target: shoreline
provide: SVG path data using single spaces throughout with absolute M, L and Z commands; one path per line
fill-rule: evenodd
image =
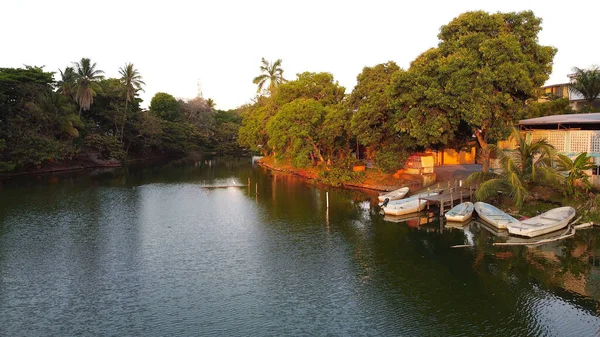
M 398 178 L 394 178 L 392 174 L 386 174 L 387 179 L 391 179 L 398 180 L 396 184 L 373 184 L 356 182 L 342 183 L 339 187 L 351 189 L 360 189 L 379 192 L 389 192 L 407 185 L 412 192 L 416 191 L 423 188 L 422 186 L 418 186 L 414 181 L 408 181 Z M 256 161 L 257 164 L 270 170 L 283 173 L 318 182 L 318 175 L 312 172 L 306 170 L 291 168 L 293 167 L 285 167 L 272 164 L 265 160 L 266 156 Z
M 42 175 L 55 173 L 72 172 L 80 171 L 89 169 L 106 168 L 122 168 L 126 164 L 143 161 L 169 158 L 169 156 L 153 156 L 151 157 L 135 158 L 131 159 L 118 163 L 110 163 L 102 164 L 96 163 L 90 164 L 80 163 L 69 165 L 59 166 L 36 170 L 12 173 L 0 173 L 0 179 L 4 179 L 23 176 L 34 175 Z

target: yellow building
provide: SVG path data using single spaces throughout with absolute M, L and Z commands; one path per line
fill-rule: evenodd
M 456 150 L 452 149 L 445 149 L 437 151 L 432 151 L 435 163 L 435 166 L 444 165 L 467 165 L 476 163 L 476 151 L 474 146 L 470 150 L 457 152 Z

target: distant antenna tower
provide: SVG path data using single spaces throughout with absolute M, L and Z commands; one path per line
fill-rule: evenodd
M 197 83 L 198 97 L 203 98 L 203 94 L 200 80 L 198 77 Z

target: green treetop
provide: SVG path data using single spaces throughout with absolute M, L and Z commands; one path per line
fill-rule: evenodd
M 541 19 L 536 17 L 531 11 L 491 14 L 481 11 L 463 13 L 441 28 L 438 47 L 430 49 L 418 57 L 407 71 L 400 71 L 395 77 L 391 93 L 398 115 L 397 129 L 414 137 L 421 145 L 446 144 L 452 140 L 462 121 L 467 123 L 476 137 L 481 150 L 483 169 L 487 170 L 489 166 L 489 153 L 488 144 L 491 140 L 504 138 L 521 115 L 527 99 L 535 97 L 536 91 L 547 79 L 552 70 L 552 61 L 557 49 L 549 46 L 543 46 L 538 43 L 537 35 L 541 29 Z

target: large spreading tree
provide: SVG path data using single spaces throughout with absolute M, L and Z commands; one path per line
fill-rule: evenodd
M 535 97 L 536 91 L 548 78 L 552 68 L 552 61 L 556 51 L 554 47 L 539 45 L 537 36 L 541 28 L 541 19 L 536 17 L 531 11 L 491 14 L 481 11 L 463 13 L 440 29 L 438 47 L 426 51 L 413 61 L 409 69 L 396 73 L 390 94 L 398 114 L 397 131 L 410 134 L 422 146 L 443 145 L 453 142 L 462 125 L 467 125 L 475 136 L 481 149 L 480 156 L 485 172 L 489 167 L 489 151 L 488 144 L 492 141 L 506 137 L 523 112 L 526 100 Z

